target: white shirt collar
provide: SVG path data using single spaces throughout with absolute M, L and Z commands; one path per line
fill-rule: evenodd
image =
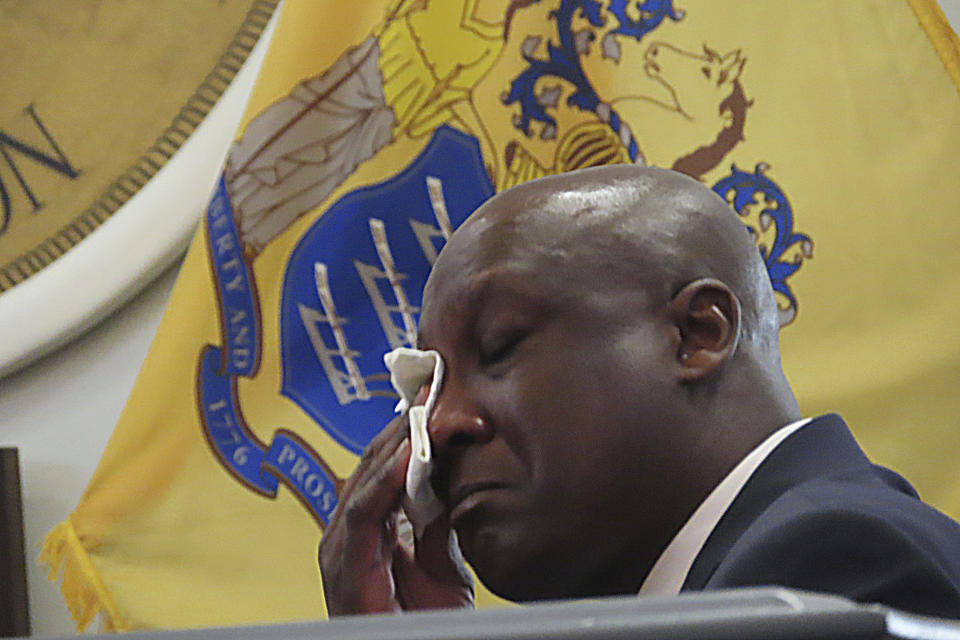
M 678 594 L 694 561 L 714 528 L 740 491 L 766 457 L 787 437 L 812 420 L 807 418 L 789 424 L 776 431 L 755 448 L 718 484 L 687 521 L 664 550 L 645 579 L 639 591 L 639 595 L 674 595 Z

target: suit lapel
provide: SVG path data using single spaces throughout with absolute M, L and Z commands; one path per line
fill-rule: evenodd
M 811 479 L 852 470 L 858 466 L 868 470 L 871 465 L 841 418 L 833 413 L 814 420 L 784 440 L 760 465 L 745 485 L 718 523 L 695 560 L 685 580 L 682 590 L 699 590 L 704 587 L 717 567 L 731 548 L 744 532 L 768 506 L 789 489 Z

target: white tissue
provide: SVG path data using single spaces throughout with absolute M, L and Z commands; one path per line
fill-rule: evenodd
M 436 496 L 430 483 L 433 464 L 430 439 L 427 429 L 427 423 L 439 394 L 444 372 L 444 363 L 439 353 L 432 350 L 426 351 L 402 347 L 385 354 L 384 361 L 390 373 L 390 381 L 401 398 L 394 409 L 398 414 L 408 410 L 410 427 L 411 455 L 407 469 L 405 494 L 402 507 L 413 526 L 415 535 L 419 538 L 427 525 L 443 512 L 443 505 Z M 419 390 L 427 381 L 431 382 L 426 402 L 422 405 L 411 406 Z

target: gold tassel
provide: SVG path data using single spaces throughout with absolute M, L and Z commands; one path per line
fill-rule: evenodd
M 44 541 L 39 558 L 39 563 L 48 567 L 48 578 L 52 581 L 57 581 L 59 573 L 61 584 L 60 589 L 66 604 L 74 619 L 78 631 L 83 632 L 99 613 L 103 612 L 103 628 L 108 631 L 127 630 L 127 626 L 122 621 L 106 588 L 92 564 L 76 533 L 71 521 L 67 518 L 48 533 Z

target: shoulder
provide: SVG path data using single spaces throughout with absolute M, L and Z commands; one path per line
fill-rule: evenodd
M 711 576 L 707 588 L 770 584 L 838 594 L 863 602 L 878 602 L 907 611 L 960 618 L 960 526 L 910 494 L 875 475 L 871 481 L 841 477 L 812 479 L 785 492 L 750 523 Z

